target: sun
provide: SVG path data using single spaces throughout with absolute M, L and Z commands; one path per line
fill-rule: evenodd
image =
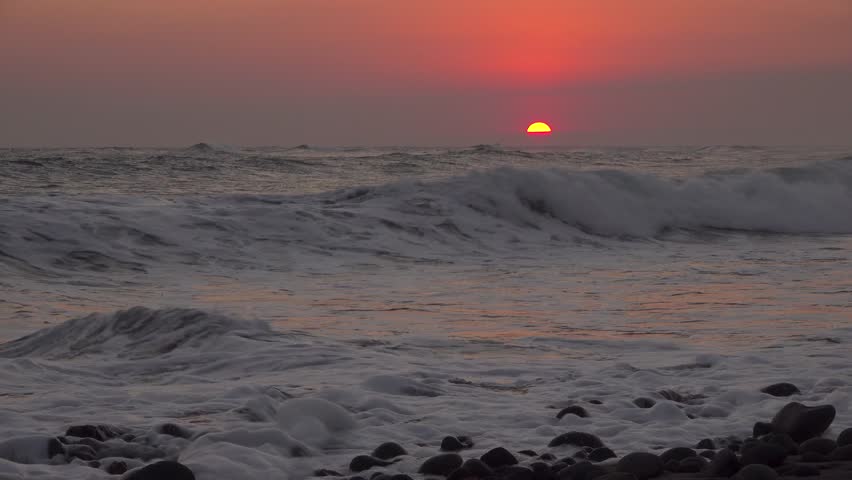
M 528 135 L 533 136 L 547 136 L 551 135 L 552 131 L 551 127 L 546 123 L 538 121 L 529 125 L 526 131 Z

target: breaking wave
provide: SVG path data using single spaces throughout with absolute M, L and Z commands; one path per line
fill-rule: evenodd
M 93 314 L 73 319 L 56 326 L 43 329 L 32 334 L 0 345 L 0 357 L 9 358 L 29 357 L 33 356 L 55 359 L 66 359 L 89 355 L 112 354 L 119 358 L 146 358 L 163 355 L 184 348 L 205 348 L 228 339 L 248 339 L 269 336 L 272 332 L 268 325 L 259 321 L 242 321 L 225 316 L 192 309 L 150 309 L 143 307 L 136 307 L 109 314 Z
M 168 199 L 128 196 L 22 196 L 6 200 L 0 212 L 0 269 L 36 275 L 111 272 L 145 275 L 158 265 L 226 265 L 232 268 L 283 268 L 291 262 L 322 256 L 364 255 L 403 260 L 451 260 L 472 254 L 485 255 L 521 249 L 562 249 L 570 245 L 652 238 L 666 241 L 672 232 L 728 232 L 772 234 L 852 234 L 852 159 L 847 159 L 759 171 L 724 171 L 677 179 L 658 177 L 626 170 L 578 171 L 574 170 L 502 168 L 480 171 L 435 181 L 413 181 L 354 188 L 314 195 L 189 195 Z

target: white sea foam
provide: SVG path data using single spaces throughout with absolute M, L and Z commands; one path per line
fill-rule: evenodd
M 398 441 L 411 454 L 378 471 L 413 473 L 447 435 L 470 435 L 477 445 L 463 456 L 475 457 L 495 446 L 571 455 L 574 447 L 546 447 L 551 438 L 570 430 L 593 432 L 618 453 L 691 445 L 704 437 L 746 436 L 756 420 L 767 420 L 788 401 L 759 392 L 762 386 L 789 380 L 803 391 L 792 399 L 810 404 L 832 403 L 839 412 L 829 436 L 852 424 L 848 363 L 852 213 L 850 161 L 846 154 L 730 147 L 699 149 L 626 149 L 525 152 L 491 145 L 460 149 L 247 149 L 201 145 L 189 149 L 0 151 L 0 337 L 0 478 L 109 478 L 79 459 L 46 458 L 48 440 L 75 423 L 107 423 L 129 428 L 134 441 L 110 440 L 111 452 L 145 456 L 159 452 L 187 464 L 201 480 L 248 478 L 304 478 L 320 467 L 348 474 L 349 461 L 386 441 Z M 560 407 L 583 405 L 590 417 L 556 416 Z M 639 409 L 632 401 L 641 396 L 657 401 L 651 409 Z M 657 392 L 676 391 L 686 399 L 678 404 Z M 170 422 L 185 428 L 178 437 L 168 434 Z

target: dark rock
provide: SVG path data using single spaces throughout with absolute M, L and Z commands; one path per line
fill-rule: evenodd
M 740 470 L 734 478 L 736 480 L 774 480 L 778 478 L 778 474 L 771 468 L 762 464 L 752 464 L 744 467 Z
M 191 438 L 194 434 L 192 432 L 184 427 L 177 425 L 173 423 L 166 423 L 161 425 L 157 428 L 157 432 L 162 434 L 169 435 L 175 437 L 187 439 Z
M 712 439 L 706 438 L 699 441 L 696 446 L 697 449 L 710 450 L 715 450 L 716 446 Z
M 460 441 L 456 437 L 450 436 L 446 436 L 442 441 L 440 446 L 440 450 L 446 452 L 455 452 L 460 451 L 464 449 L 464 447 Z
M 595 399 L 591 399 L 593 400 L 589 400 L 588 403 L 596 405 L 601 405 L 603 402 L 601 400 Z
M 697 473 L 703 470 L 708 463 L 708 462 L 704 457 L 698 456 L 693 456 L 686 458 L 682 459 L 679 463 L 679 472 L 684 473 Z
M 778 445 L 760 442 L 744 447 L 740 459 L 741 465 L 745 465 L 758 464 L 767 465 L 771 467 L 776 467 L 782 465 L 787 456 L 786 449 Z
M 801 477 L 820 476 L 820 470 L 814 466 L 802 464 L 785 464 L 785 465 L 776 470 L 780 475 L 785 476 Z
M 830 459 L 834 461 L 852 461 L 852 445 L 845 445 L 834 450 L 829 456 Z
M 716 451 L 712 450 L 706 450 L 701 452 L 700 452 L 699 456 L 712 460 L 716 455 Z
M 785 449 L 788 455 L 792 455 L 798 453 L 799 449 L 799 445 L 797 445 L 787 433 L 771 433 L 760 438 L 760 441 L 780 446 Z
M 541 454 L 539 457 L 541 460 L 549 461 L 552 461 L 556 459 L 556 458 L 553 454 L 548 452 L 548 453 Z
M 127 432 L 126 430 L 115 426 L 102 424 L 100 425 L 78 425 L 69 427 L 64 435 L 69 436 L 85 438 L 93 438 L 100 441 L 104 441 L 110 439 L 119 437 Z
M 452 472 L 447 476 L 447 480 L 468 480 L 472 478 L 476 478 L 477 479 L 481 478 L 485 478 L 485 476 L 476 475 L 469 471 L 464 467 L 460 467 Z
M 847 428 L 840 433 L 836 441 L 838 447 L 840 447 L 852 444 L 852 428 Z
M 100 459 L 114 457 L 133 458 L 145 461 L 149 461 L 154 459 L 166 457 L 166 452 L 158 448 L 135 443 L 123 443 L 125 444 L 105 445 L 106 447 L 97 452 L 96 457 Z
M 475 445 L 474 444 L 473 440 L 468 436 L 460 435 L 456 437 L 463 446 L 465 448 L 471 448 Z
M 625 472 L 634 474 L 640 480 L 644 480 L 657 477 L 663 473 L 663 463 L 659 456 L 651 453 L 641 452 L 633 452 L 622 457 L 616 465 L 616 470 L 620 472 Z
M 651 408 L 656 405 L 656 401 L 652 399 L 645 397 L 641 397 L 633 400 L 634 405 L 640 408 L 646 409 Z
M 448 476 L 455 470 L 461 467 L 463 463 L 462 457 L 454 453 L 445 453 L 427 459 L 420 467 L 418 471 L 420 473 L 428 475 L 433 475 Z
M 516 465 L 518 462 L 515 456 L 510 453 L 509 451 L 502 447 L 498 447 L 488 451 L 481 456 L 479 459 L 493 469 L 504 466 Z
M 520 466 L 507 466 L 495 471 L 495 476 L 503 480 L 533 480 L 534 476 L 534 472 L 528 468 Z
M 589 453 L 583 450 L 581 450 L 576 452 L 572 455 L 573 459 L 580 460 L 587 460 L 588 458 Z
M 535 451 L 531 450 L 522 450 L 518 452 L 520 454 L 531 457 L 534 457 L 538 455 Z
M 801 392 L 796 386 L 790 383 L 783 382 L 770 385 L 761 389 L 761 392 L 777 397 L 786 397 L 790 396 L 794 394 L 800 394 Z
M 551 471 L 555 474 L 566 468 L 572 464 L 568 464 L 561 462 L 557 462 L 552 465 L 551 466 Z
M 299 458 L 308 456 L 310 452 L 304 447 L 299 445 L 295 445 L 290 447 L 289 452 L 291 456 Z
M 561 459 L 556 463 L 562 463 L 568 466 L 572 465 L 576 463 L 577 463 L 575 459 L 571 457 L 566 457 Z
M 107 466 L 105 470 L 108 474 L 113 475 L 121 475 L 125 473 L 128 469 L 127 464 L 123 461 L 113 461 Z
M 657 393 L 667 400 L 678 403 L 685 403 L 685 398 L 680 394 L 672 390 L 662 390 Z
M 798 453 L 803 454 L 811 451 L 827 455 L 836 449 L 837 445 L 835 441 L 827 438 L 812 438 L 800 444 L 798 448 Z
M 387 460 L 407 454 L 406 450 L 400 445 L 394 442 L 385 442 L 380 445 L 372 452 L 372 456 L 383 460 Z
M 352 472 L 360 472 L 378 466 L 387 466 L 393 463 L 392 462 L 386 461 L 367 455 L 358 455 L 351 460 L 349 467 Z
M 676 447 L 671 449 L 670 449 L 660 455 L 660 459 L 664 464 L 671 460 L 679 461 L 686 458 L 698 455 L 693 449 L 685 447 Z
M 485 463 L 478 459 L 473 458 L 465 461 L 462 467 L 475 476 L 482 477 L 489 477 L 492 473 L 492 469 Z
M 91 461 L 88 461 L 86 465 L 91 468 L 99 469 L 101 467 L 101 463 L 99 461 L 95 460 Z
M 390 480 L 412 480 L 414 479 L 410 476 L 405 474 L 395 474 L 390 477 Z
M 52 458 L 57 455 L 65 454 L 65 448 L 62 442 L 57 438 L 50 438 L 47 442 L 47 457 Z
M 122 479 L 124 480 L 195 480 L 195 476 L 191 470 L 183 464 L 173 461 L 160 461 L 145 466 L 139 469 L 133 471 L 127 476 Z
M 664 463 L 664 470 L 670 472 L 676 473 L 680 471 L 680 462 L 676 460 L 669 460 L 668 462 Z
M 800 456 L 800 462 L 811 463 L 820 463 L 825 462 L 829 460 L 828 456 L 815 452 L 808 452 Z
M 76 444 L 70 444 L 65 447 L 65 455 L 69 458 L 77 458 L 85 461 L 94 460 L 97 456 L 96 452 L 90 447 L 86 445 Z
M 611 458 L 615 458 L 618 456 L 612 450 L 606 447 L 601 447 L 595 449 L 589 453 L 587 458 L 593 462 L 601 462 Z
M 350 477 L 349 480 L 368 480 L 363 477 L 359 476 L 352 476 L 354 477 Z
M 725 477 L 729 477 L 736 473 L 740 469 L 740 464 L 735 453 L 728 449 L 721 449 L 711 461 L 707 469 L 709 476 Z
M 753 437 L 761 437 L 768 434 L 775 432 L 773 425 L 769 423 L 763 422 L 756 422 L 753 428 Z
M 551 440 L 548 446 L 553 447 L 568 444 L 582 447 L 586 446 L 594 448 L 599 448 L 604 446 L 603 442 L 596 436 L 589 433 L 573 431 L 558 436 Z
M 798 443 L 821 435 L 832 423 L 836 415 L 836 411 L 833 405 L 825 405 L 809 407 L 796 402 L 791 402 L 781 409 L 772 420 L 771 424 L 776 431 L 789 434 Z
M 392 477 L 388 474 L 383 472 L 375 472 L 370 478 L 370 480 L 390 480 L 391 478 Z
M 624 472 L 612 472 L 597 478 L 596 480 L 639 480 L 636 476 L 630 473 Z
M 340 473 L 333 470 L 327 469 L 318 469 L 320 470 L 315 470 L 313 473 L 314 476 L 319 477 L 334 476 L 339 477 L 343 476 Z
M 534 462 L 529 466 L 533 473 L 533 480 L 554 480 L 554 475 L 549 465 L 545 463 L 541 462 Z
M 556 476 L 557 480 L 592 480 L 600 477 L 608 473 L 605 469 L 597 465 L 587 462 L 581 462 L 574 465 L 569 466 L 559 471 Z
M 570 406 L 559 411 L 556 416 L 559 419 L 563 418 L 565 415 L 572 414 L 577 416 L 581 418 L 585 418 L 588 417 L 588 412 L 584 408 L 580 406 L 574 405 L 575 406 Z

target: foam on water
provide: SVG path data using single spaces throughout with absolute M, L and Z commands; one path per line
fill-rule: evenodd
M 347 473 L 350 460 L 389 440 L 401 443 L 411 454 L 380 470 L 412 474 L 447 435 L 470 435 L 477 445 L 464 456 L 477 456 L 494 446 L 570 455 L 572 447 L 546 447 L 552 438 L 571 429 L 594 433 L 618 453 L 692 444 L 705 437 L 746 436 L 756 420 L 768 420 L 787 400 L 760 393 L 761 387 L 784 380 L 802 389 L 796 401 L 834 404 L 839 413 L 831 434 L 852 425 L 848 350 L 852 301 L 852 161 L 846 152 L 741 147 L 618 149 L 523 150 L 483 145 L 464 149 L 286 148 L 251 149 L 200 144 L 182 149 L 4 150 L 0 154 L 0 337 L 0 473 L 2 478 L 107 478 L 105 471 L 48 457 L 48 441 L 74 423 L 107 423 L 129 428 L 136 443 L 115 442 L 113 453 L 163 454 L 189 465 L 200 479 L 304 478 L 320 467 Z M 560 407 L 582 405 L 591 415 L 555 417 Z M 166 422 L 186 427 L 186 438 L 162 433 Z M 654 398 L 657 405 L 643 410 L 632 403 L 638 397 Z

